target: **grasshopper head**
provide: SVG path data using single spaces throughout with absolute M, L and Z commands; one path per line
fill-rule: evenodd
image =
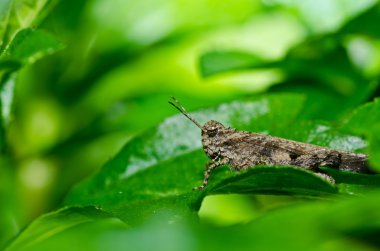
M 216 136 L 225 129 L 224 125 L 219 122 L 214 120 L 209 120 L 203 127 L 203 133 L 207 134 L 207 136 L 211 138 Z

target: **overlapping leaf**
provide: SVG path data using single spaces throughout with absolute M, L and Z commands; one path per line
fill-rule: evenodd
M 103 221 L 110 223 L 107 227 L 125 226 L 125 224 L 105 213 L 92 207 L 87 207 L 85 208 L 66 208 L 45 215 L 38 219 L 28 226 L 27 230 L 10 245 L 7 250 L 38 250 L 37 247 L 52 238 L 62 233 L 73 231 L 73 228 L 83 225 L 87 225 L 97 221 L 98 223 Z
M 51 213 L 41 217 L 32 224 L 9 246 L 8 251 L 19 250 L 84 250 L 123 250 L 127 249 L 136 250 L 217 250 L 221 251 L 234 249 L 245 250 L 326 250 L 326 247 L 341 250 L 376 250 L 380 246 L 376 238 L 380 227 L 380 214 L 378 209 L 379 199 L 379 191 L 366 196 L 353 199 L 343 199 L 339 201 L 317 201 L 280 209 L 269 212 L 247 224 L 228 227 L 218 228 L 181 221 L 171 222 L 174 216 L 167 212 L 158 214 L 142 226 L 129 228 L 123 223 L 94 208 L 70 208 Z

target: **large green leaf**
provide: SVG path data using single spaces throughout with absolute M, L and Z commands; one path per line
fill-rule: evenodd
M 84 206 L 93 205 L 112 213 L 129 223 L 134 224 L 142 221 L 160 209 L 173 210 L 178 211 L 185 215 L 194 215 L 200 207 L 200 203 L 205 195 L 215 193 L 245 193 L 298 194 L 308 196 L 321 196 L 338 192 L 334 186 L 312 173 L 291 167 L 264 167 L 233 174 L 226 168 L 219 168 L 212 175 L 209 186 L 203 191 L 192 192 L 191 189 L 202 182 L 204 166 L 207 160 L 201 149 L 200 130 L 180 114 L 166 120 L 157 127 L 150 130 L 128 143 L 116 157 L 107 163 L 100 172 L 77 187 L 71 192 L 67 199 L 66 205 Z M 238 101 L 193 113 L 194 117 L 202 123 L 210 119 L 215 119 L 225 124 L 239 129 L 273 134 L 280 136 L 288 133 L 288 138 L 298 138 L 296 123 L 294 119 L 302 107 L 303 101 L 302 96 L 282 94 L 258 98 L 252 101 Z M 363 144 L 361 140 L 354 141 L 348 136 L 325 132 L 327 128 L 315 126 L 309 128 L 306 141 L 318 142 L 322 145 L 328 145 L 333 144 L 335 148 L 345 149 L 351 143 L 350 151 L 362 148 Z M 300 131 L 306 128 L 300 125 Z M 318 141 L 318 132 L 322 137 Z
M 93 217 L 100 212 L 92 208 L 70 208 L 51 213 L 41 217 L 34 222 L 8 247 L 7 251 L 19 250 L 126 250 L 208 250 L 285 250 L 376 250 L 380 247 L 377 237 L 380 227 L 380 213 L 378 209 L 380 194 L 379 191 L 363 197 L 352 199 L 342 197 L 340 201 L 316 201 L 273 210 L 247 224 L 228 227 L 213 227 L 192 222 L 178 220 L 178 215 L 172 215 L 167 212 L 159 213 L 145 224 L 134 228 L 129 228 L 115 218 L 103 216 Z M 177 221 L 171 221 L 174 217 Z
M 194 206 L 189 212 L 196 212 L 204 192 L 191 192 L 192 188 L 201 182 L 203 169 L 207 160 L 201 151 L 200 130 L 182 115 L 179 114 L 166 120 L 157 127 L 150 130 L 127 144 L 117 156 L 107 163 L 98 174 L 75 189 L 68 198 L 68 205 L 97 205 L 112 211 L 117 211 L 130 220 L 139 221 L 159 207 L 172 206 L 177 202 L 177 206 L 189 211 L 189 204 Z M 252 101 L 237 101 L 227 104 L 223 104 L 215 108 L 207 109 L 192 114 L 202 124 L 211 119 L 215 119 L 227 125 L 241 129 L 262 132 L 272 131 L 276 128 L 284 126 L 293 120 L 302 106 L 303 100 L 302 96 L 286 95 L 276 95 L 267 97 L 258 98 Z M 139 208 L 135 203 L 142 203 L 144 210 L 139 209 L 135 212 L 137 216 L 132 217 L 134 208 Z M 292 103 L 292 107 L 283 110 L 283 103 Z M 125 207 L 131 208 L 127 214 Z M 168 109 L 172 109 L 168 104 Z M 114 198 L 110 200 L 110 196 Z

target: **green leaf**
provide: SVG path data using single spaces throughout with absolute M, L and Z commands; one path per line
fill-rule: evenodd
M 119 220 L 100 210 L 90 207 L 84 208 L 64 208 L 54 212 L 45 215 L 37 219 L 24 230 L 19 237 L 7 247 L 7 250 L 38 250 L 36 246 L 40 245 L 51 238 L 63 232 L 69 232 L 78 227 L 84 225 L 88 225 L 95 221 L 104 223 L 109 227 L 126 227 L 126 225 Z
M 338 189 L 341 194 L 359 195 L 363 195 L 374 189 L 378 188 L 380 183 L 380 174 L 364 174 L 356 173 L 345 171 L 341 171 L 334 169 L 326 167 L 320 167 L 320 169 L 324 171 L 335 179 Z
M 224 176 L 220 175 L 218 177 L 219 182 L 209 188 L 209 194 L 227 194 L 233 192 L 233 193 L 264 194 L 292 194 L 310 196 L 324 196 L 333 194 L 338 192 L 333 185 L 330 183 L 322 179 L 310 172 L 303 169 L 292 167 L 286 167 L 282 166 L 276 167 L 264 166 L 262 167 L 258 166 L 242 173 L 238 175 L 231 177 L 231 174 L 226 173 Z
M 15 37 L 7 47 L 3 54 L 1 59 L 4 61 L 14 61 L 19 62 L 22 64 L 32 63 L 41 58 L 45 56 L 53 53 L 64 48 L 64 44 L 58 41 L 55 37 L 45 31 L 28 28 L 18 32 Z
M 289 207 L 282 210 L 276 210 L 261 217 L 244 227 L 239 228 L 241 232 L 237 233 L 241 235 L 240 240 L 250 244 L 254 247 L 253 250 L 326 250 L 330 248 L 334 250 L 371 250 L 377 246 L 370 242 L 370 238 L 371 234 L 376 234 L 380 226 L 380 215 L 377 209 L 379 201 L 379 191 L 362 198 L 342 200 L 338 203 L 328 203 L 324 202 L 308 203 L 298 206 Z

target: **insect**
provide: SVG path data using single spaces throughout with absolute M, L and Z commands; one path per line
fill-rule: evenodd
M 321 171 L 318 166 L 326 166 L 340 170 L 364 173 L 370 173 L 368 166 L 368 156 L 364 154 L 359 154 L 295 141 L 277 137 L 244 131 L 239 131 L 235 129 L 227 127 L 215 120 L 211 120 L 202 126 L 191 116 L 176 98 L 171 97 L 174 102 L 168 102 L 177 109 L 198 127 L 201 129 L 202 141 L 203 149 L 210 160 L 206 165 L 203 182 L 201 186 L 195 188 L 192 190 L 202 190 L 207 186 L 210 174 L 217 167 L 227 164 L 233 169 L 238 171 L 247 169 L 256 165 L 292 165 L 312 171 L 334 184 L 334 179 Z

